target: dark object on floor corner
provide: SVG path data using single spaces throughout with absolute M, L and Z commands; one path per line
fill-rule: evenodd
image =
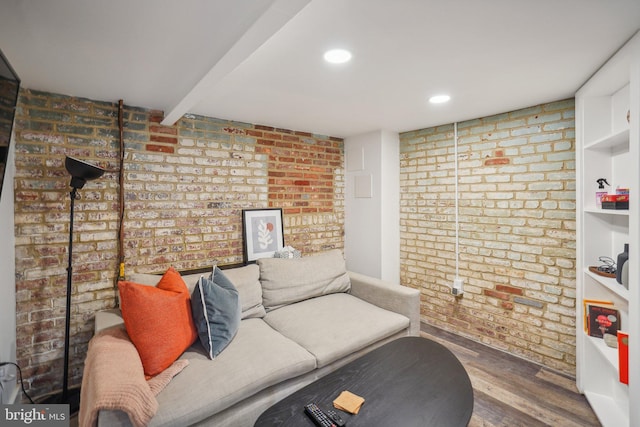
M 40 400 L 36 403 L 43 404 L 69 404 L 69 415 L 74 416 L 78 414 L 79 410 L 80 402 L 80 398 L 81 388 L 79 387 L 67 388 L 65 400 L 62 400 L 63 394 L 59 392 L 45 396 Z

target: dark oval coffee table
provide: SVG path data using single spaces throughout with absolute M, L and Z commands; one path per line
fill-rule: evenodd
M 280 426 L 315 426 L 304 412 L 304 405 L 311 402 L 315 403 L 323 410 L 333 409 L 332 402 L 343 390 L 347 390 L 366 399 L 357 416 L 336 410 L 346 423 L 346 427 L 411 427 L 462 427 L 468 425 L 473 409 L 473 391 L 469 377 L 459 360 L 444 346 L 429 339 L 417 337 L 404 337 L 389 343 L 361 357 L 301 389 L 266 410 L 255 423 L 255 427 Z

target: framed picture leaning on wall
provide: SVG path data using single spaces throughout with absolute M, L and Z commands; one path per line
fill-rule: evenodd
M 243 237 L 244 263 L 247 264 L 261 258 L 273 257 L 275 252 L 281 250 L 284 246 L 283 219 L 282 209 L 278 208 L 269 208 L 265 209 L 247 209 L 242 211 Z

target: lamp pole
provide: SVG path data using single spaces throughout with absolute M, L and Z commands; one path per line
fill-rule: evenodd
M 63 380 L 62 392 L 49 395 L 40 403 L 70 404 L 70 414 L 74 414 L 78 411 L 79 405 L 80 389 L 69 391 L 69 365 L 71 310 L 72 282 L 73 272 L 72 264 L 73 258 L 73 234 L 75 201 L 78 197 L 78 189 L 82 189 L 87 181 L 96 179 L 103 175 L 105 170 L 101 168 L 66 155 L 65 166 L 71 176 L 70 207 L 69 238 L 67 276 L 66 299 L 65 328 Z
M 69 243 L 67 277 L 66 308 L 65 329 L 64 360 L 63 387 L 61 401 L 61 403 L 69 403 L 68 394 L 68 372 L 69 358 L 70 336 L 71 306 L 72 278 L 73 270 L 72 266 L 73 244 L 74 203 L 77 196 L 77 188 L 75 186 L 70 193 L 70 208 Z

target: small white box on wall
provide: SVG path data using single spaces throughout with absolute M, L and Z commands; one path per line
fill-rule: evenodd
M 348 149 L 347 148 L 346 158 L 347 168 L 347 172 L 353 172 L 360 171 L 364 170 L 364 147 L 353 147 Z
M 372 177 L 371 173 L 366 175 L 358 175 L 354 177 L 355 189 L 355 193 L 354 191 L 355 198 L 372 198 Z

